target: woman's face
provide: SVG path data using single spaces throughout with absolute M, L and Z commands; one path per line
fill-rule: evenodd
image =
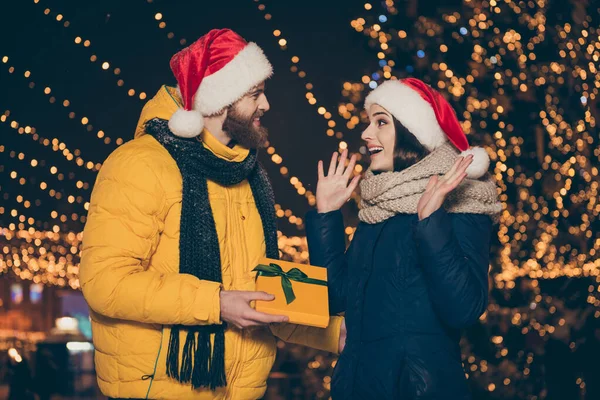
M 395 139 L 396 134 L 392 116 L 387 110 L 376 104 L 374 104 L 369 107 L 368 114 L 370 123 L 366 130 L 363 132 L 361 137 L 366 143 L 371 160 L 370 169 L 375 172 L 385 172 L 394 170 L 394 161 Z

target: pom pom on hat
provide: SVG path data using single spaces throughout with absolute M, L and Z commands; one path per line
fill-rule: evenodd
M 200 112 L 195 110 L 187 111 L 183 109 L 178 109 L 172 116 L 168 124 L 170 130 L 179 137 L 188 138 L 192 138 L 198 136 L 202 132 L 204 125 L 204 117 Z
M 488 171 L 490 163 L 490 159 L 488 153 L 484 148 L 480 147 L 471 147 L 471 148 L 461 153 L 461 156 L 465 157 L 469 155 L 473 155 L 473 160 L 471 164 L 467 169 L 466 173 L 469 178 L 473 179 L 477 179 L 483 177 Z

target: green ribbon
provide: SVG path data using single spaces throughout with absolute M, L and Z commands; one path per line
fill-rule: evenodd
M 281 276 L 282 286 L 286 299 L 288 305 L 296 299 L 292 286 L 291 280 L 299 282 L 323 286 L 327 286 L 327 281 L 310 278 L 302 271 L 298 268 L 293 268 L 286 272 L 278 265 L 274 263 L 267 265 L 260 264 L 252 271 L 257 271 L 257 276 L 274 277 Z

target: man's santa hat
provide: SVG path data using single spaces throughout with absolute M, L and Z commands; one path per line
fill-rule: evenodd
M 178 83 L 184 107 L 176 111 L 169 121 L 169 128 L 175 135 L 186 138 L 198 136 L 202 131 L 204 124 L 203 117 L 214 115 L 243 97 L 250 89 L 264 81 L 272 75 L 272 67 L 262 50 L 253 42 L 248 43 L 238 34 L 228 29 L 216 29 L 209 32 L 194 43 L 173 56 L 170 62 L 170 66 Z
M 422 81 L 414 78 L 409 78 L 400 80 L 390 80 L 383 83 L 368 95 L 365 102 L 365 107 L 367 111 L 371 105 L 376 104 L 384 108 L 409 130 L 427 150 L 432 151 L 445 143 L 449 141 L 460 151 L 462 156 L 473 155 L 473 161 L 467 170 L 468 177 L 475 179 L 480 178 L 488 172 L 490 161 L 489 156 L 484 148 L 478 147 L 471 148 L 454 111 L 450 105 L 441 94 Z

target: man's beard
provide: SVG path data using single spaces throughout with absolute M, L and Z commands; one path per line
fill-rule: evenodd
M 249 149 L 256 149 L 265 147 L 267 142 L 268 134 L 267 129 L 261 126 L 256 127 L 252 124 L 255 118 L 260 118 L 264 113 L 264 111 L 258 110 L 249 117 L 247 117 L 235 111 L 235 108 L 230 108 L 223 124 L 223 130 L 237 143 Z

